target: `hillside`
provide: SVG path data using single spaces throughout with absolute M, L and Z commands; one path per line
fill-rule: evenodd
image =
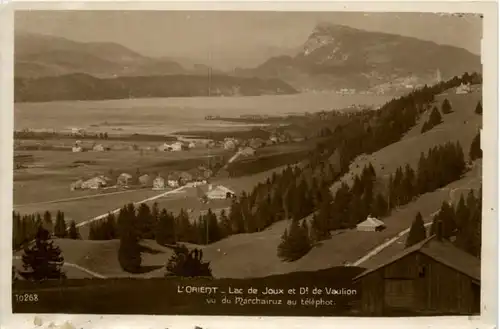
M 437 69 L 441 73 L 443 80 L 464 72 L 481 71 L 481 63 L 479 57 L 463 49 L 450 46 L 439 45 L 432 42 L 397 35 L 375 32 L 370 32 L 333 24 L 320 24 L 312 32 L 303 45 L 302 50 L 292 57 L 287 55 L 272 58 L 257 67 L 250 69 L 237 69 L 236 74 L 243 76 L 274 77 L 282 79 L 298 89 L 311 89 L 315 90 L 352 88 L 360 90 L 389 91 L 396 89 L 405 89 L 409 86 L 436 82 Z
M 21 32 L 16 32 L 14 41 L 15 53 L 15 76 L 22 78 L 34 78 L 63 75 L 74 73 L 84 73 L 102 78 L 107 77 L 126 76 L 182 74 L 190 72 L 178 63 L 166 58 L 149 58 L 118 44 L 109 42 L 91 42 L 87 43 L 74 41 L 59 37 Z
M 15 102 L 66 100 L 93 100 L 156 97 L 223 96 L 243 95 L 249 96 L 297 93 L 292 87 L 278 79 L 243 77 L 232 77 L 201 63 L 192 63 L 185 67 L 178 62 L 167 57 L 155 58 L 145 56 L 123 46 L 112 42 L 78 42 L 54 36 L 20 32 L 15 32 L 15 61 L 14 65 L 15 85 Z
M 424 123 L 430 114 L 430 110 L 423 114 L 418 123 L 398 142 L 388 146 L 371 155 L 362 155 L 358 157 L 350 164 L 348 173 L 332 186 L 331 190 L 333 195 L 342 182 L 352 185 L 352 178 L 360 174 L 364 166 L 370 162 L 373 166 L 379 179 L 379 186 L 384 186 L 389 175 L 394 173 L 398 167 L 410 164 L 415 170 L 422 152 L 426 153 L 431 147 L 450 142 L 460 142 L 467 160 L 470 145 L 473 139 L 482 125 L 482 117 L 474 113 L 475 106 L 482 98 L 482 91 L 480 90 L 470 94 L 456 94 L 450 90 L 436 97 L 436 101 L 432 104 L 439 108 L 446 97 L 452 105 L 454 113 L 443 115 L 443 123 L 422 134 L 421 130 Z
M 255 96 L 267 94 L 290 94 L 297 93 L 295 89 L 280 80 L 274 79 L 247 78 L 224 76 L 212 76 L 210 80 L 205 76 L 187 75 L 141 76 L 109 78 L 97 78 L 87 74 L 75 73 L 54 77 L 43 77 L 31 79 L 27 78 L 15 78 L 15 102 L 38 102 L 62 100 L 94 100 L 117 99 L 163 97 L 219 96 Z

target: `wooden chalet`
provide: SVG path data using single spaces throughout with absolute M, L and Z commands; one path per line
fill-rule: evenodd
M 373 266 L 354 278 L 354 283 L 361 295 L 359 308 L 362 315 L 377 316 L 445 315 L 468 315 L 479 314 L 480 306 L 480 260 L 473 256 L 459 249 L 450 242 L 432 236 L 419 243 L 404 250 L 392 258 Z

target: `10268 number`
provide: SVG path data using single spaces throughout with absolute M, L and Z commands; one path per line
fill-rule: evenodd
M 39 300 L 38 295 L 39 294 L 29 293 L 26 293 L 22 294 L 16 294 L 14 295 L 16 303 L 17 302 L 36 302 Z

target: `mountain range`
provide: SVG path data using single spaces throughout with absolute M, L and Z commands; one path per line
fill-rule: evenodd
M 412 86 L 420 84 L 435 83 L 438 72 L 444 80 L 468 72 L 481 72 L 481 62 L 480 57 L 471 53 L 464 49 L 451 46 L 439 45 L 435 43 L 414 38 L 377 32 L 369 32 L 345 26 L 332 24 L 318 24 L 310 35 L 299 52 L 293 56 L 280 56 L 271 58 L 257 67 L 249 69 L 235 69 L 235 75 L 244 76 L 270 77 L 282 79 L 298 89 L 334 89 L 351 88 L 364 90 L 369 89 Z
M 149 77 L 149 81 L 171 83 L 174 76 L 182 76 L 184 87 L 176 90 L 179 95 L 226 95 L 243 94 L 255 95 L 266 94 L 294 93 L 298 90 L 333 90 L 346 89 L 385 91 L 401 88 L 411 88 L 418 85 L 434 83 L 438 74 L 444 79 L 467 72 L 481 72 L 481 58 L 461 48 L 441 45 L 431 42 L 397 35 L 359 30 L 346 26 L 331 24 L 318 24 L 301 48 L 283 50 L 283 55 L 271 57 L 262 64 L 252 68 L 237 68 L 227 73 L 191 60 L 165 57 L 155 58 L 145 56 L 123 46 L 112 42 L 78 42 L 59 37 L 21 32 L 15 33 L 15 74 L 17 87 L 23 86 L 23 92 L 16 92 L 17 100 L 40 99 L 42 93 L 35 90 L 41 87 L 41 83 L 63 81 L 66 89 L 80 88 L 83 80 L 87 85 L 92 80 L 93 89 L 110 88 L 110 99 L 124 95 L 172 95 L 178 95 L 172 89 L 150 92 L 141 87 L 139 92 L 135 83 Z M 200 77 L 217 76 L 210 82 L 222 85 L 212 85 L 213 90 L 201 90 Z M 44 92 L 54 94 L 43 97 L 50 99 L 56 99 L 65 93 L 44 88 Z M 102 89 L 94 98 L 106 98 L 106 89 Z M 66 92 L 65 97 L 80 97 L 76 91 Z M 123 83 L 132 83 L 134 87 L 123 86 Z M 277 48 L 270 53 L 280 53 Z M 145 83 L 152 88 L 151 83 Z

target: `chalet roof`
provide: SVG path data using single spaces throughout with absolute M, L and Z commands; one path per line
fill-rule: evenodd
M 449 242 L 432 241 L 428 246 L 425 246 L 419 251 L 439 262 L 460 272 L 470 277 L 479 281 L 481 280 L 480 261 L 479 259 L 461 250 Z
M 368 269 L 353 279 L 356 280 L 391 264 L 415 252 L 419 252 L 429 257 L 442 264 L 452 268 L 461 273 L 470 277 L 480 282 L 480 260 L 453 245 L 452 242 L 436 240 L 434 235 L 424 240 L 419 243 L 407 248 L 385 261 L 381 261 L 380 263 L 369 269 Z
M 235 192 L 224 186 L 220 185 L 217 186 L 211 190 L 207 192 L 208 195 L 214 193 L 221 193 L 219 192 L 235 194 Z
M 356 225 L 359 226 L 365 226 L 376 227 L 386 225 L 382 221 L 376 218 L 369 216 L 368 216 L 366 220 Z

